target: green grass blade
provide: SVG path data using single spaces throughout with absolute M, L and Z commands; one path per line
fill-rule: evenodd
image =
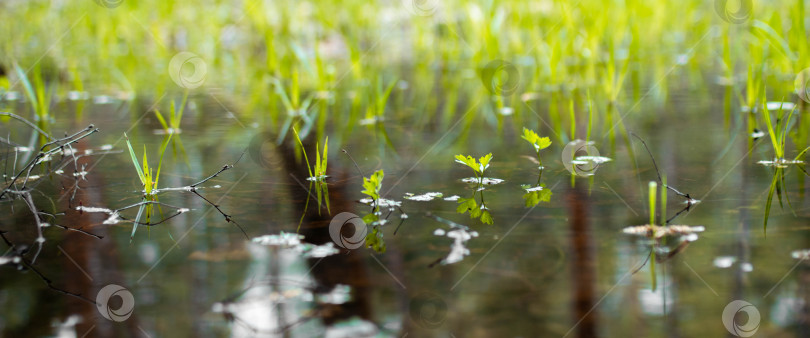
M 667 225 L 666 221 L 667 215 L 666 216 L 667 198 L 667 182 L 666 175 L 662 175 L 662 188 L 660 192 L 661 198 L 661 208 L 660 223 L 663 227 Z
M 295 127 L 291 128 L 293 129 L 294 135 L 299 146 L 300 146 L 303 153 L 306 164 L 307 170 L 308 168 L 309 176 L 311 177 L 313 176 L 312 169 L 308 161 L 308 157 L 305 150 L 304 146 Z
M 655 181 L 651 181 L 648 185 L 649 199 L 649 209 L 650 213 L 649 218 L 649 224 L 654 226 L 655 216 L 657 187 L 657 183 Z
M 763 102 L 762 109 L 762 114 L 765 120 L 766 125 L 769 133 L 769 137 L 774 148 L 775 156 L 777 158 L 782 158 L 782 152 L 779 144 L 778 135 L 776 135 L 771 121 L 770 114 L 768 110 L 765 102 Z
M 322 182 L 321 185 L 322 191 L 323 189 L 323 194 L 325 202 L 325 206 L 326 204 L 328 214 L 331 215 L 330 205 L 330 201 L 328 193 L 328 185 L 324 182 Z
M 319 147 L 319 145 L 316 141 L 316 162 L 314 168 L 313 168 L 315 177 L 316 176 L 320 176 L 321 174 L 321 157 Z
M 25 72 L 19 65 L 15 63 L 14 66 L 17 73 L 24 88 L 29 101 L 32 107 L 33 114 L 38 114 L 39 109 L 37 103 L 38 101 L 32 86 Z
M 798 154 L 794 159 L 794 161 L 798 161 L 809 149 L 810 151 L 810 147 L 807 147 Z
M 783 120 L 784 127 L 782 128 L 780 144 L 782 149 L 786 149 L 786 140 L 790 126 L 790 121 L 794 111 L 795 113 L 795 108 L 791 110 L 786 119 Z M 780 111 L 779 115 L 781 118 L 782 114 L 782 109 L 780 104 Z
M 131 233 L 130 242 L 131 243 L 133 239 L 137 229 L 139 223 L 146 205 L 147 204 L 142 204 L 139 208 L 137 215 L 133 224 L 133 228 Z M 148 200 L 145 199 L 144 198 L 142 202 L 146 202 Z
M 176 129 L 180 129 L 180 126 L 182 118 L 186 104 L 189 94 L 189 90 L 186 90 L 179 108 L 176 113 L 175 122 L 175 123 L 171 126 Z
M 786 57 L 793 61 L 798 58 L 794 52 L 790 49 L 789 45 L 786 40 L 779 35 L 771 26 L 764 22 L 759 20 L 753 20 L 752 26 L 762 33 L 768 42 L 778 50 Z
M 168 133 L 164 138 L 164 140 L 161 146 L 158 166 L 157 167 L 157 173 L 155 177 L 154 178 L 155 185 L 155 189 L 157 189 L 161 171 L 162 165 L 163 160 L 165 152 L 172 137 L 172 133 Z
M 169 126 L 162 115 L 157 108 L 156 110 L 154 111 L 157 119 L 163 128 L 163 129 L 167 131 L 169 130 Z M 171 115 L 170 118 L 171 120 Z
M 131 157 L 132 162 L 135 167 L 141 181 L 144 185 L 146 184 L 146 180 L 143 172 L 141 168 L 140 164 L 134 151 L 132 147 L 129 139 L 125 132 L 124 135 Z
M 770 213 L 774 192 L 776 188 L 777 182 L 778 177 L 776 173 L 774 173 L 766 203 L 763 229 L 763 233 L 767 234 L 766 233 L 769 215 Z
M 321 164 L 324 168 L 321 168 L 321 173 L 326 176 L 326 171 L 327 165 L 326 167 L 326 162 L 329 157 L 329 136 L 327 136 L 325 141 L 323 141 L 323 160 L 321 160 Z

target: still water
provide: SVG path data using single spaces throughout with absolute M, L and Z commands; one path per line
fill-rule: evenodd
M 153 227 L 139 227 L 132 238 L 132 222 L 108 222 L 109 214 L 77 210 L 77 206 L 115 209 L 140 202 L 142 186 L 126 148 L 125 131 L 140 157 L 144 143 L 154 167 L 163 136 L 149 106 L 173 97 L 91 103 L 80 122 L 70 113 L 55 112 L 54 136 L 74 133 L 92 123 L 100 131 L 73 144 L 77 152 L 95 151 L 76 163 L 88 173 L 76 184 L 71 163 L 62 174 L 42 178 L 33 195 L 39 208 L 62 213 L 54 223 L 91 232 L 102 239 L 52 226 L 44 229 L 45 243 L 33 266 L 42 274 L 0 265 L 0 328 L 6 337 L 52 336 L 77 337 L 137 336 L 164 337 L 330 336 L 469 337 L 610 336 L 725 337 L 724 310 L 734 299 L 752 304 L 758 317 L 748 308 L 736 327 L 749 323 L 758 330 L 757 336 L 807 336 L 810 268 L 792 252 L 810 247 L 804 173 L 793 167 L 784 176 L 791 205 L 774 203 L 766 235 L 763 231 L 764 210 L 773 172 L 756 161 L 772 159 L 767 137 L 753 142 L 736 120 L 725 126 L 721 103 L 708 94 L 693 98 L 673 93 L 679 104 L 647 105 L 627 113 L 627 129 L 645 140 L 668 184 L 700 201 L 670 223 L 706 228 L 695 237 L 676 237 L 657 244 L 654 288 L 649 239 L 624 233 L 625 227 L 649 224 L 648 182 L 657 180 L 656 170 L 638 138 L 614 139 L 594 131 L 594 147 L 613 160 L 599 166 L 592 177 L 573 177 L 565 168 L 561 154 L 565 145 L 552 134 L 553 145 L 540 153 L 545 167 L 540 181 L 552 192 L 549 200 L 527 208 L 521 184 L 535 185 L 538 173 L 534 150 L 506 115 L 503 129 L 461 123 L 413 128 L 408 119 L 384 121 L 390 144 L 373 128 L 358 125 L 348 130 L 330 126 L 326 204 L 320 207 L 305 163 L 291 141 L 277 147 L 275 134 L 235 117 L 208 95 L 192 96 L 179 133 L 174 134 L 164 157 L 159 187 L 187 187 L 234 163 L 233 168 L 200 185 L 196 191 L 212 204 L 185 188 L 160 192 L 160 202 L 190 210 Z M 392 211 L 383 207 L 385 253 L 362 247 L 350 250 L 335 246 L 329 223 L 339 213 L 367 214 L 370 206 L 360 203 L 363 179 L 383 168 L 382 197 L 402 203 Z M 461 181 L 474 173 L 453 159 L 456 154 L 479 156 L 494 154 L 485 176 L 504 180 L 482 191 L 494 223 L 490 226 L 459 212 L 453 196 L 469 198 L 476 186 Z M 12 242 L 33 244 L 37 231 L 23 201 L 5 202 L 0 228 Z M 32 131 L 4 122 L 0 134 L 27 141 Z M 669 192 L 666 211 L 668 219 L 686 206 L 685 199 Z M 427 202 L 404 198 L 432 192 L 442 195 Z M 303 140 L 311 162 L 315 153 L 315 136 Z M 89 302 L 48 288 L 46 278 L 58 289 L 84 296 Z M 4 162 L 13 164 L 15 153 L 5 146 Z M 121 216 L 132 220 L 137 210 L 128 208 Z M 65 101 L 57 107 L 69 111 L 74 103 Z

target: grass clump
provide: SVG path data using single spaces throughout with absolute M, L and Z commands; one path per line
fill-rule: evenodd
M 148 159 L 146 152 L 146 147 L 144 144 L 143 165 L 139 162 L 136 154 L 127 135 L 124 134 L 132 162 L 135 168 L 143 188 L 143 198 L 134 222 L 130 240 L 134 237 L 142 216 L 145 217 L 145 224 L 149 224 L 153 213 L 153 207 L 158 200 L 157 194 L 159 191 L 158 187 L 161 169 L 163 161 L 163 157 L 170 138 L 170 135 L 165 138 L 161 146 L 160 155 L 156 172 L 149 166 Z

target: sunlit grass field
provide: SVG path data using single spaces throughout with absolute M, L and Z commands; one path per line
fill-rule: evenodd
M 609 134 L 613 148 L 617 138 L 627 140 L 624 117 L 654 118 L 657 111 L 640 107 L 671 104 L 669 93 L 675 89 L 723 94 L 725 120 L 741 117 L 740 110 L 755 111 L 761 101 L 794 100 L 796 74 L 809 65 L 803 1 L 748 2 L 702 1 L 327 1 L 96 1 L 7 1 L 0 5 L 0 64 L 5 73 L 0 78 L 0 91 L 26 93 L 25 82 L 30 82 L 35 102 L 55 102 L 68 97 L 69 91 L 103 93 L 132 102 L 149 103 L 164 95 L 174 98 L 189 90 L 193 95 L 215 96 L 244 123 L 282 132 L 297 126 L 304 138 L 312 130 L 323 136 L 328 125 L 345 132 L 365 125 L 385 135 L 385 124 L 393 122 L 418 127 L 447 128 L 462 115 L 467 128 L 474 123 L 502 131 L 506 116 L 514 122 L 508 126 L 519 131 L 522 126 L 552 131 L 557 141 L 575 139 L 575 124 L 587 124 L 587 95 L 594 104 L 593 134 Z M 50 118 L 49 104 L 14 106 L 18 109 L 37 109 L 36 116 Z M 747 126 L 752 130 L 764 122 L 752 117 Z

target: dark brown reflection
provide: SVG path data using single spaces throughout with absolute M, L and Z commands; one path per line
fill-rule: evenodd
M 578 337 L 596 337 L 598 316 L 595 307 L 595 286 L 596 280 L 594 251 L 588 216 L 589 198 L 581 186 L 577 186 L 568 190 L 567 199 L 569 218 L 569 224 L 571 231 L 571 260 L 573 303 L 573 322 L 577 323 L 572 332 Z
M 62 221 L 64 225 L 85 230 L 104 237 L 102 240 L 72 231 L 66 231 L 57 251 L 58 261 L 63 271 L 65 288 L 73 292 L 78 292 L 94 301 L 100 289 L 109 284 L 117 284 L 129 289 L 121 270 L 117 245 L 109 230 L 109 226 L 100 226 L 107 215 L 99 213 L 80 213 L 74 209 L 78 202 L 85 206 L 104 205 L 103 188 L 104 182 L 100 175 L 90 173 L 80 185 L 91 188 L 77 190 L 74 201 L 70 202 L 71 194 L 62 198 L 60 206 L 66 213 Z M 137 298 L 132 316 L 122 322 L 114 322 L 103 317 L 95 305 L 71 297 L 66 297 L 66 315 L 78 314 L 82 317 L 81 321 L 76 327 L 77 336 L 81 337 L 142 336 L 138 328 L 138 309 Z M 96 159 L 83 157 L 78 160 L 79 169 L 84 165 L 90 167 Z M 76 183 L 72 178 L 65 178 L 62 184 L 68 189 Z M 120 307 L 121 298 L 113 297 L 109 305 L 114 308 Z M 82 140 L 75 147 L 81 154 L 88 145 Z M 71 164 L 64 172 L 69 173 L 74 169 Z
M 370 295 L 372 287 L 367 269 L 365 249 L 349 250 L 343 250 L 341 253 L 323 258 L 309 259 L 311 269 L 310 274 L 320 289 L 327 292 L 339 284 L 348 285 L 352 290 L 352 299 L 346 303 L 323 308 L 319 314 L 324 324 L 328 325 L 355 316 L 372 321 L 372 305 Z M 309 184 L 306 180 L 308 173 L 304 160 L 296 161 L 294 148 L 287 142 L 277 149 L 282 158 L 282 165 L 286 174 L 293 210 L 303 212 L 307 200 Z M 331 213 L 335 215 L 341 212 L 350 212 L 359 213 L 359 209 L 363 207 L 349 198 L 348 190 L 356 187 L 351 186 L 350 174 L 342 167 L 336 165 L 336 161 L 330 161 L 328 168 L 328 195 Z M 332 218 L 324 207 L 319 214 L 313 186 L 308 209 L 303 218 L 300 233 L 305 236 L 305 241 L 314 244 L 321 245 L 332 241 L 329 232 L 329 224 Z M 314 138 L 310 137 L 304 144 L 310 157 L 315 155 Z M 332 154 L 340 154 L 334 150 Z

